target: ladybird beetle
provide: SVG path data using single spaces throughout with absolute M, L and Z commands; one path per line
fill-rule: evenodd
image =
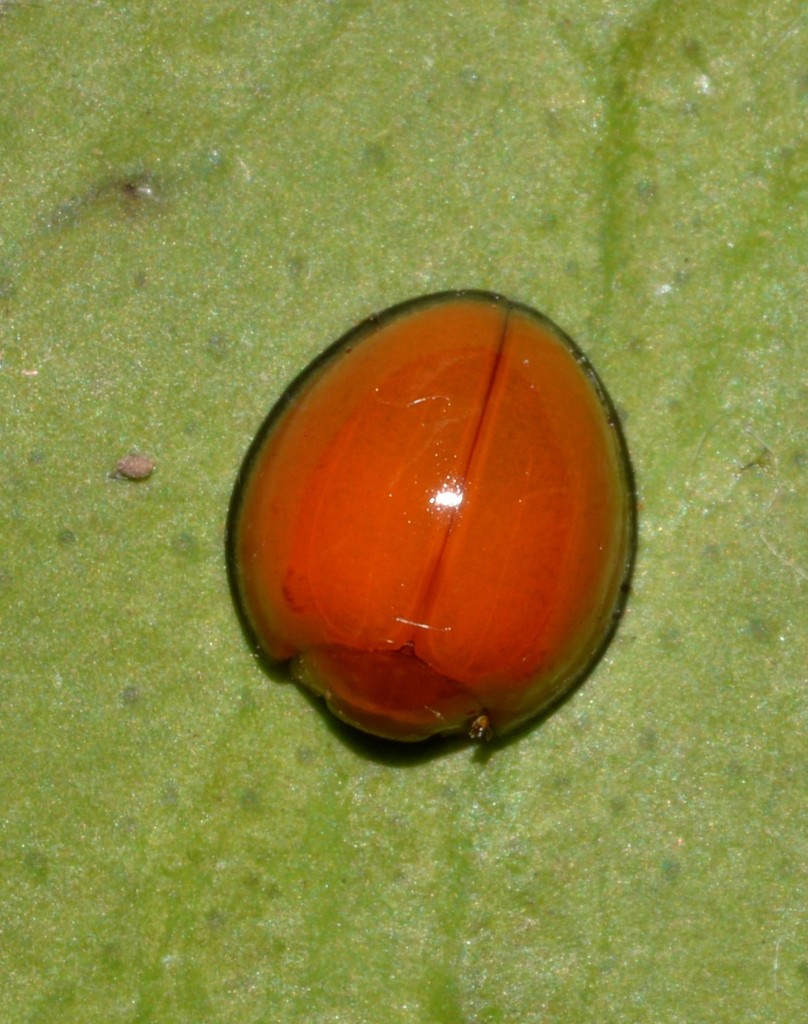
M 364 321 L 331 346 L 290 385 L 260 428 L 239 473 L 227 522 L 227 556 L 231 587 L 245 627 L 264 656 L 274 662 L 291 661 L 293 677 L 324 699 L 338 718 L 373 735 L 407 741 L 463 731 L 477 738 L 508 733 L 554 703 L 586 675 L 606 647 L 625 603 L 635 546 L 635 504 L 631 466 L 615 410 L 592 366 L 574 342 L 538 311 L 493 293 L 455 290 L 411 300 Z

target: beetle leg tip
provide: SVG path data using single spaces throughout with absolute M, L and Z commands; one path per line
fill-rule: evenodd
M 482 713 L 475 718 L 470 727 L 469 732 L 470 738 L 475 741 L 489 741 L 493 735 L 493 731 L 490 720 L 487 714 Z

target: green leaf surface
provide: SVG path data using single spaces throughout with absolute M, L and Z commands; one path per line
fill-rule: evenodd
M 535 1022 L 797 1022 L 808 1008 L 806 762 L 808 388 L 806 382 L 808 24 L 803 5 L 786 0 L 375 3 L 4 1 L 0 6 L 0 668 L 4 724 L 0 784 L 0 1018 L 4 1022 L 206 1022 L 528 1024 Z M 458 287 L 490 288 L 544 310 L 587 350 L 623 413 L 639 483 L 640 545 L 634 592 L 618 638 L 590 680 L 551 717 L 482 755 L 463 743 L 399 750 L 359 740 L 250 655 L 234 613 L 223 566 L 223 525 L 235 473 L 251 437 L 284 384 L 327 344 L 362 317 L 418 293 Z M 153 457 L 154 474 L 140 483 L 111 477 L 118 460 L 133 451 Z

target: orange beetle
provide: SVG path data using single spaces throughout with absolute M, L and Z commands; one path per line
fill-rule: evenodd
M 614 408 L 588 360 L 571 340 L 539 312 L 495 294 L 457 290 L 415 299 L 370 318 L 335 343 L 294 381 L 264 422 L 242 465 L 230 510 L 227 534 L 229 578 L 244 624 L 264 655 L 272 661 L 291 660 L 294 678 L 318 694 L 343 721 L 375 735 L 404 741 L 460 732 L 484 738 L 512 730 L 552 704 L 586 675 L 609 642 L 625 602 L 635 546 L 635 503 L 630 462 Z

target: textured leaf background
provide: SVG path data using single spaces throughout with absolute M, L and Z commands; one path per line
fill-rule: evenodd
M 0 1018 L 5 1022 L 468 1022 L 797 1022 L 808 1007 L 806 684 L 808 617 L 806 310 L 808 31 L 804 5 L 788 0 L 568 2 L 109 2 L 0 2 L 0 663 L 3 725 L 0 770 Z M 492 288 L 544 310 L 586 348 L 624 415 L 641 493 L 641 540 L 634 595 L 618 638 L 592 678 L 553 717 L 489 752 L 450 743 L 405 752 L 358 740 L 252 659 L 239 629 L 225 581 L 221 536 L 233 477 L 250 438 L 283 385 L 325 345 L 365 315 L 416 294 L 454 287 Z M 134 450 L 156 459 L 153 478 L 138 484 L 109 478 L 118 459 Z

